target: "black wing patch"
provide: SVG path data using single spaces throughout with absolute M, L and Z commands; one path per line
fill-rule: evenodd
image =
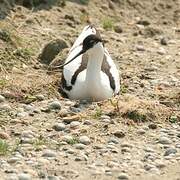
M 64 77 L 63 72 L 62 75 L 61 80 L 62 88 L 69 91 L 72 89 L 72 86 L 68 86 L 65 78 Z
M 108 76 L 110 83 L 110 85 L 113 90 L 114 92 L 116 87 L 115 86 L 115 81 L 110 71 L 110 66 L 107 61 L 107 56 L 104 54 L 103 62 L 101 68 L 102 71 Z
M 88 58 L 88 56 L 85 52 L 82 56 L 82 59 L 81 64 L 78 69 L 77 69 L 73 75 L 71 80 L 71 84 L 74 85 L 76 81 L 78 74 L 87 68 Z

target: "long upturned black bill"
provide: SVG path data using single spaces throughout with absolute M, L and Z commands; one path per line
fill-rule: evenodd
M 62 68 L 71 62 L 76 58 L 85 52 L 84 50 L 81 50 L 77 55 L 67 62 L 59 66 L 56 66 L 53 68 L 57 69 L 58 68 Z

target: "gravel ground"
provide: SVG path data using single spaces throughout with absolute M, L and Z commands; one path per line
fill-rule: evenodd
M 25 5 L 4 2 L 0 2 L 0 141 L 0 179 L 17 180 L 45 179 L 50 180 L 83 180 L 87 179 L 118 180 L 142 180 L 146 179 L 161 180 L 180 180 L 180 29 L 179 10 L 180 4 L 178 0 L 171 1 L 155 0 L 145 1 L 131 0 L 123 2 L 119 0 L 105 1 L 94 0 L 90 1 L 68 1 L 64 4 L 59 0 L 59 4 L 39 4 L 35 7 L 23 0 Z M 95 24 L 101 33 L 103 38 L 106 42 L 106 46 L 119 67 L 121 76 L 121 94 L 107 101 L 92 103 L 73 101 L 62 98 L 58 91 L 60 72 L 51 71 L 48 65 L 61 64 L 66 56 L 71 45 L 84 26 L 89 22 Z

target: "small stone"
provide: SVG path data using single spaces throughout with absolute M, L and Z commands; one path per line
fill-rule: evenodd
M 163 45 L 167 45 L 168 43 L 168 39 L 164 37 L 162 39 L 161 37 L 160 43 Z
M 57 131 L 62 131 L 66 129 L 66 127 L 64 123 L 56 123 L 53 127 L 54 130 Z
M 164 136 L 163 136 L 159 138 L 158 143 L 163 144 L 171 144 L 171 140 L 168 138 Z
M 15 163 L 21 159 L 17 157 L 13 157 L 7 160 L 7 162 L 11 164 L 11 163 Z
M 151 164 L 146 164 L 145 166 L 144 164 L 144 168 L 147 172 L 148 171 L 153 168 L 155 168 L 155 166 Z
M 166 54 L 166 50 L 162 47 L 161 46 L 157 52 L 158 54 L 162 55 Z
M 58 176 L 49 175 L 47 178 L 49 179 L 47 180 L 62 180 L 62 176 L 61 178 L 56 177 Z M 63 179 L 64 179 L 64 178 L 63 177 Z
M 140 25 L 146 26 L 150 25 L 150 22 L 147 20 L 140 20 L 136 23 Z
M 111 137 L 108 141 L 108 143 L 112 143 L 117 144 L 119 143 L 119 140 L 113 137 Z
M 0 111 L 10 111 L 11 110 L 11 106 L 8 104 L 3 104 L 1 105 L 0 106 Z
M 91 141 L 90 141 L 89 137 L 85 136 L 81 136 L 79 139 L 79 142 L 86 145 L 89 145 Z
M 57 153 L 55 151 L 48 149 L 44 150 L 44 151 L 42 155 L 44 157 L 56 157 Z
M 145 50 L 144 46 L 140 45 L 137 45 L 136 47 L 137 51 L 145 51 Z
M 137 134 L 142 135 L 146 133 L 147 132 L 143 129 L 139 129 L 137 132 Z
M 92 125 L 92 122 L 89 120 L 85 120 L 83 124 L 86 125 Z
M 121 138 L 125 137 L 125 133 L 123 131 L 119 130 L 116 131 L 112 134 L 115 134 L 113 135 L 119 138 Z
M 73 137 L 69 135 L 66 135 L 62 137 L 62 140 L 68 143 L 72 141 L 73 141 Z
M 35 137 L 35 133 L 30 130 L 24 130 L 21 134 L 22 137 L 31 138 Z
M 18 176 L 19 180 L 31 180 L 31 176 L 29 174 L 25 173 L 20 173 Z
M 133 145 L 129 143 L 125 142 L 126 143 L 122 143 L 121 146 L 122 147 L 134 148 L 133 147 Z
M 77 121 L 81 118 L 77 115 L 72 115 L 74 116 L 65 117 L 63 118 L 63 122 L 67 124 L 69 124 L 74 121 Z
M 21 118 L 26 117 L 29 115 L 27 112 L 19 112 L 18 114 L 17 112 L 17 117 Z
M 5 101 L 5 97 L 1 95 L 0 96 L 0 103 Z
M 51 102 L 49 105 L 49 109 L 51 109 L 60 110 L 61 108 L 61 103 L 60 102 L 56 100 L 56 101 Z
M 114 31 L 117 33 L 122 33 L 123 31 L 122 27 L 120 26 L 122 25 L 115 25 L 114 27 Z
M 152 123 L 148 125 L 149 129 L 157 129 L 157 125 L 154 123 Z
M 77 128 L 80 124 L 80 122 L 78 121 L 72 121 L 70 124 L 70 128 Z
M 122 173 L 118 175 L 118 179 L 121 180 L 128 180 L 129 178 L 129 177 L 126 173 Z
M 75 148 L 81 150 L 85 149 L 86 147 L 87 146 L 81 143 L 78 143 L 74 145 Z
M 36 95 L 37 100 L 42 101 L 45 99 L 45 96 L 41 94 L 37 94 L 39 95 Z
M 165 151 L 164 156 L 169 156 L 171 154 L 176 154 L 177 152 L 178 151 L 174 148 L 169 148 Z
M 0 132 L 0 139 L 9 139 L 10 138 L 9 134 L 8 134 L 4 132 Z

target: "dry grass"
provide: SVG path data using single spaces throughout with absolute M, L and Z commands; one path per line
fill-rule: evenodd
M 125 94 L 127 95 L 121 96 L 119 97 L 110 101 L 108 101 L 104 104 L 102 105 L 102 109 L 106 110 L 104 111 L 116 117 L 121 117 L 127 119 L 133 120 L 135 122 L 144 122 L 149 121 L 160 122 L 164 122 L 170 119 L 170 118 L 175 112 L 170 108 L 166 106 L 161 104 L 157 101 L 148 100 L 142 99 L 140 99 L 134 96 L 129 95 Z
M 41 70 L 41 71 L 33 69 L 26 69 L 26 71 L 14 72 L 8 73 L 0 72 L 1 79 L 0 84 L 0 93 L 4 95 L 14 99 L 19 100 L 30 98 L 34 95 L 38 94 L 39 93 L 46 95 L 49 97 L 55 96 L 59 96 L 57 83 L 59 81 L 59 77 L 55 75 L 48 75 L 45 70 Z

